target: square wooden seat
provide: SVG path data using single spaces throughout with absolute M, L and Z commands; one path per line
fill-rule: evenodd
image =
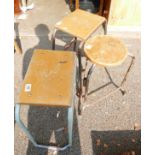
M 97 28 L 105 22 L 106 22 L 106 20 L 105 18 L 88 12 L 78 9 L 66 16 L 61 20 L 57 23 L 56 22 L 55 28 L 67 33 L 68 33 L 76 37 L 77 37 L 82 40 L 87 40 L 90 35 L 97 30 Z
M 45 106 L 70 106 L 72 99 L 75 94 L 74 90 L 75 80 L 76 57 L 74 52 L 59 51 L 41 50 L 35 50 L 30 63 L 29 67 L 22 85 L 21 90 L 19 97 L 19 103 L 22 104 Z

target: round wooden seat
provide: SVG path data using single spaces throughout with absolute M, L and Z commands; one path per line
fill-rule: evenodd
M 128 51 L 123 42 L 116 38 L 110 36 L 104 35 L 100 35 L 93 37 L 87 40 L 85 44 L 84 49 L 86 56 L 94 63 L 98 65 L 107 66 L 115 66 L 120 64 L 124 61 L 128 54 Z

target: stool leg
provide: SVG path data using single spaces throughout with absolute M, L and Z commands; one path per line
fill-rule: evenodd
M 78 113 L 81 114 L 81 106 L 82 100 L 83 88 L 82 90 L 83 86 L 82 73 L 82 67 L 81 56 L 82 58 L 81 54 L 81 50 L 84 44 L 84 42 L 81 42 L 78 49 L 77 53 L 78 57 L 79 71 L 79 87 L 78 94 L 79 98 L 78 107 Z
M 56 32 L 57 30 L 55 28 L 51 38 L 52 44 L 52 50 L 55 50 L 55 40 Z
M 77 37 L 74 37 L 71 41 L 64 46 L 64 50 L 66 50 L 71 47 L 71 46 L 74 42 L 73 50 L 76 51 L 76 47 Z
M 84 77 L 86 77 L 86 73 L 88 64 L 88 60 L 86 56 L 85 65 L 82 71 L 84 71 Z
M 117 90 L 120 90 L 123 96 L 125 94 L 125 90 L 120 87 L 122 86 L 118 86 L 113 80 L 107 68 L 105 66 L 104 68 L 109 78 L 111 83 L 117 88 L 119 89 Z
M 73 115 L 72 117 L 73 110 L 71 107 L 71 110 L 70 108 L 68 113 L 69 119 L 69 125 L 70 123 L 69 127 L 69 144 L 68 144 L 63 147 L 50 146 L 50 145 L 37 144 L 37 143 L 34 139 L 32 135 L 31 135 L 29 131 L 25 126 L 21 120 L 20 117 L 20 105 L 18 104 L 16 104 L 15 111 L 15 119 L 20 128 L 22 129 L 29 139 L 33 144 L 34 146 L 38 148 L 49 149 L 55 151 L 62 151 L 68 148 L 68 146 L 69 148 L 72 142 L 72 139 L 70 137 L 72 137 L 72 127 L 73 117 L 72 119 Z
M 77 37 L 75 37 L 74 45 L 73 50 L 76 51 L 77 39 Z
M 74 111 L 74 107 L 72 106 L 68 108 L 68 141 L 70 146 L 72 145 L 72 141 L 73 127 L 73 119 Z
M 95 67 L 95 64 L 93 64 L 90 68 L 87 75 L 86 80 L 85 92 L 84 99 L 86 102 L 88 91 L 90 78 Z
M 79 75 L 78 73 L 79 77 L 79 82 L 78 86 L 79 84 L 78 94 L 79 98 L 78 107 L 78 113 L 81 114 L 81 110 L 82 96 L 82 84 L 83 86 L 82 81 L 82 70 L 81 57 L 81 51 L 78 51 L 77 55 L 78 53 L 78 57 L 79 71 Z
M 100 0 L 99 11 L 99 15 L 102 16 L 103 12 L 104 0 Z
M 16 104 L 15 109 L 15 119 L 18 124 L 22 130 L 23 130 L 28 137 L 31 142 L 32 142 L 34 146 L 37 146 L 37 143 L 36 142 L 28 130 L 23 123 L 20 118 L 20 104 Z
M 130 71 L 132 65 L 133 65 L 135 58 L 132 54 L 128 54 L 129 57 L 130 55 L 131 59 L 132 59 L 130 64 L 124 77 L 122 81 L 120 86 L 122 86 L 126 80 L 127 76 Z
M 78 57 L 79 71 L 79 85 L 80 89 L 79 87 L 79 92 L 81 95 L 82 89 L 82 68 L 81 57 L 81 53 L 82 52 L 78 51 Z
M 110 80 L 115 87 L 121 91 L 122 95 L 126 94 L 125 93 L 125 90 L 121 88 L 124 83 L 125 82 L 129 72 L 130 72 L 130 70 L 134 62 L 135 58 L 132 54 L 128 54 L 129 57 L 130 55 L 131 59 L 132 59 L 130 64 L 128 68 L 122 81 L 119 87 L 114 81 L 113 81 L 111 76 L 107 68 L 105 67 L 104 67 L 107 74 Z
M 75 0 L 75 9 L 79 9 L 80 8 L 79 1 L 80 0 Z
M 102 24 L 104 31 L 104 35 L 108 34 L 107 33 L 107 20 L 104 20 L 106 21 Z
M 69 5 L 72 9 L 73 5 L 73 0 L 69 0 Z

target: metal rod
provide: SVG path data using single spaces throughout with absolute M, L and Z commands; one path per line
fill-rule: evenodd
M 95 64 L 92 64 L 88 72 L 86 80 L 86 84 L 85 91 L 84 99 L 86 102 L 88 91 L 90 78 L 95 67 Z
M 71 145 L 69 144 L 63 147 L 59 147 L 53 146 L 43 145 L 37 144 L 36 147 L 45 149 L 49 149 L 55 151 L 63 151 L 69 147 L 71 147 Z
M 55 28 L 51 38 L 52 44 L 52 50 L 55 50 L 55 40 L 57 28 L 56 30 Z
M 77 39 L 77 37 L 75 37 L 74 46 L 73 45 L 73 50 L 76 51 Z
M 89 92 L 87 96 L 88 96 L 96 92 L 97 91 L 98 91 L 104 88 L 110 84 L 112 84 L 112 82 L 109 82 L 99 87 L 94 90 L 93 90 L 90 92 Z
M 68 108 L 68 142 L 70 146 L 72 145 L 72 141 L 73 127 L 73 117 L 74 109 L 73 104 L 72 106 Z
M 84 78 L 86 76 L 86 72 L 88 64 L 88 60 L 86 56 L 85 67 L 85 68 L 81 70 L 84 70 Z
M 105 66 L 104 68 L 112 84 L 117 88 L 121 87 L 117 85 L 113 80 L 107 68 Z M 121 92 L 123 96 L 125 94 L 125 90 L 122 88 L 119 89 Z
M 122 86 L 125 81 L 130 70 L 132 65 L 133 65 L 135 58 L 136 57 L 131 54 L 128 54 L 128 57 L 129 55 L 132 59 L 130 64 L 124 77 L 122 81 L 120 86 L 119 86 L 113 82 L 113 81 L 110 74 L 107 69 L 108 68 L 104 67 L 107 74 L 110 80 L 109 84 L 110 83 L 112 82 L 113 83 L 115 87 L 116 87 L 118 88 L 113 91 L 102 97 L 96 101 L 92 104 L 91 105 L 87 105 L 83 106 L 82 110 L 83 110 L 87 107 L 94 106 L 95 104 L 95 107 L 97 103 L 105 99 L 113 94 L 119 90 L 123 93 L 125 93 L 125 92 L 122 88 Z M 91 92 L 90 94 L 92 94 Z
M 76 37 L 74 37 L 71 41 L 64 46 L 64 50 L 65 50 L 71 47 L 71 46 L 74 42 L 74 46 L 76 46 L 76 42 L 75 44 L 76 40 Z M 72 47 L 75 49 L 77 47 Z M 75 51 L 75 50 L 74 49 L 74 51 Z
M 37 146 L 37 144 L 33 137 L 23 123 L 20 118 L 20 104 L 16 104 L 15 109 L 15 119 L 17 123 L 20 127 L 25 133 L 28 137 L 31 142 L 32 142 L 34 146 Z
M 105 66 L 104 68 L 111 82 L 113 82 L 113 80 L 107 68 Z
M 107 35 L 107 21 L 106 18 L 103 24 L 102 24 L 104 31 L 104 35 Z
M 15 109 L 15 119 L 20 128 L 22 129 L 29 139 L 33 144 L 34 146 L 40 148 L 44 148 L 56 151 L 62 151 L 66 149 L 71 146 L 72 142 L 71 140 L 72 136 L 71 138 L 72 134 L 72 130 L 71 132 L 73 122 L 73 118 L 71 118 L 72 114 L 72 111 L 74 110 L 69 109 L 69 116 L 68 116 L 70 120 L 69 124 L 70 122 L 69 128 L 70 126 L 69 133 L 70 131 L 69 135 L 69 139 L 70 137 L 69 142 L 71 142 L 63 147 L 59 147 L 46 145 L 38 144 L 37 143 L 34 139 L 30 132 L 29 131 L 25 126 L 23 122 L 21 121 L 20 116 L 20 104 L 16 104 Z
M 130 64 L 123 79 L 121 83 L 121 87 L 123 85 L 126 80 L 127 77 L 129 72 L 130 72 L 131 68 L 132 64 L 133 65 L 135 58 L 134 56 L 129 55 L 127 56 L 131 56 L 132 59 Z
M 94 106 L 95 104 L 95 107 L 97 103 L 104 100 L 105 99 L 115 93 L 122 88 L 120 87 L 118 88 L 104 96 L 100 98 L 96 101 L 93 103 L 89 105 L 88 104 L 84 106 L 83 106 L 82 110 L 83 110 L 87 107 Z
M 83 46 L 85 42 L 83 41 L 82 41 L 79 46 L 77 53 L 78 57 L 79 71 L 79 88 L 78 92 L 79 96 L 78 109 L 78 113 L 81 114 L 81 107 L 82 101 L 83 87 L 82 72 L 82 63 L 81 59 L 82 55 L 81 57 L 81 51 Z
M 81 57 L 82 59 L 81 50 L 84 44 L 84 42 L 81 42 L 80 44 L 77 52 L 78 56 L 79 72 L 79 77 L 80 91 L 80 95 L 82 92 L 82 88 L 83 84 L 82 77 L 82 64 Z

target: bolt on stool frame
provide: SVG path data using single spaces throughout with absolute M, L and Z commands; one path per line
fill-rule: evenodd
M 38 148 L 44 148 L 53 150 L 58 151 L 62 151 L 66 149 L 71 146 L 72 146 L 73 118 L 75 98 L 76 72 L 76 56 L 74 52 L 66 51 L 67 52 L 62 51 L 42 50 L 35 50 L 30 63 L 29 67 L 22 85 L 21 90 L 19 97 L 19 102 L 15 108 L 15 119 L 20 128 L 24 131 L 27 136 L 34 146 Z M 28 129 L 20 119 L 20 108 L 22 105 L 41 106 L 47 106 L 52 108 L 57 107 L 68 108 L 68 144 L 63 147 L 50 146 L 41 144 L 38 144 L 32 136 Z
M 55 48 L 56 34 L 57 30 L 59 30 L 63 32 L 65 32 L 73 36 L 73 38 L 69 43 L 65 45 L 64 49 L 68 49 L 72 44 L 74 44 L 73 49 L 74 47 L 74 51 L 76 51 L 78 57 L 79 71 L 79 82 L 78 86 L 79 86 L 78 92 L 79 102 L 78 107 L 79 110 L 82 101 L 82 86 L 83 88 L 82 72 L 80 71 L 84 70 L 82 68 L 81 56 L 82 58 L 81 52 L 84 45 L 88 38 L 102 25 L 102 26 L 104 30 L 104 34 L 107 34 L 107 22 L 105 18 L 97 15 L 95 15 L 86 11 L 80 10 L 81 9 L 76 9 L 76 10 L 63 18 L 63 19 L 56 23 L 55 27 L 54 32 L 52 35 L 52 45 L 53 51 Z M 76 47 L 77 39 L 81 39 L 79 40 L 81 41 L 79 46 L 77 50 Z M 80 110 L 77 111 L 79 111 L 80 114 Z
M 117 89 L 102 97 L 101 98 L 103 99 L 111 95 L 115 92 L 119 90 L 120 90 L 123 96 L 125 94 L 125 90 L 122 87 L 124 83 L 126 80 L 127 76 L 130 71 L 132 65 L 133 65 L 135 57 L 130 53 L 128 51 L 123 42 L 117 38 L 111 36 L 105 35 L 98 35 L 96 36 L 91 38 L 87 40 L 84 46 L 84 51 L 87 58 L 86 63 L 86 69 L 87 67 L 87 61 L 90 61 L 92 64 L 90 68 L 89 68 L 87 73 L 88 74 L 84 73 L 84 77 L 83 81 L 85 89 L 84 97 L 84 101 L 86 101 L 88 95 L 88 91 L 90 79 L 92 74 L 94 70 L 96 65 L 98 65 L 104 68 L 108 77 L 110 80 L 111 81 L 107 84 L 113 84 Z M 118 86 L 113 80 L 107 68 L 108 67 L 114 67 L 119 65 L 123 63 L 128 56 L 129 58 L 130 56 L 131 60 L 130 64 L 120 85 Z M 91 94 L 103 88 L 103 86 L 100 87 L 90 93 Z

